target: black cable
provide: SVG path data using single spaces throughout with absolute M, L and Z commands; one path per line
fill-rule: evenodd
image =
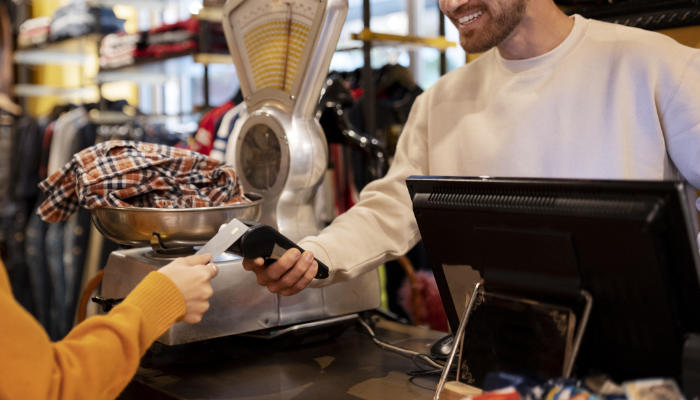
M 391 350 L 401 354 L 419 358 L 434 367 L 440 369 L 445 367 L 432 359 L 429 355 L 401 348 L 382 341 L 377 338 L 369 324 L 362 319 L 358 319 L 361 325 L 365 328 L 376 344 L 385 349 Z

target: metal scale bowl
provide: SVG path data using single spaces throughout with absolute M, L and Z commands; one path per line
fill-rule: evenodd
M 92 220 L 97 229 L 107 238 L 119 244 L 135 247 L 151 246 L 153 250 L 152 256 L 164 258 L 171 256 L 179 257 L 183 255 L 194 254 L 196 246 L 202 246 L 217 233 L 220 226 L 227 223 L 234 218 L 258 221 L 260 216 L 262 200 L 262 196 L 247 192 L 246 196 L 251 202 L 225 206 L 180 209 L 104 207 L 97 208 L 92 210 Z
M 236 146 L 226 161 L 235 167 L 246 193 L 258 193 L 263 197 L 259 206 L 259 221 L 272 226 L 294 242 L 319 232 L 314 216 L 313 201 L 327 167 L 328 151 L 324 133 L 314 113 L 348 9 L 348 0 L 228 0 L 224 6 L 222 21 L 228 45 L 235 64 L 247 110 L 239 118 L 241 128 L 231 134 L 228 142 Z M 225 253 L 216 260 L 220 273 L 212 282 L 214 294 L 210 301 L 210 308 L 199 324 L 177 323 L 157 341 L 165 344 L 174 345 L 241 333 L 278 331 L 271 328 L 336 320 L 350 314 L 378 307 L 380 303 L 380 286 L 376 269 L 351 281 L 333 284 L 322 289 L 308 289 L 289 297 L 272 294 L 265 287 L 257 285 L 255 274 L 243 270 L 240 257 Z M 180 253 L 173 248 L 190 249 L 209 240 L 232 215 L 221 216 L 216 210 L 172 212 L 158 210 L 147 212 L 104 209 L 93 214 L 94 222 L 105 235 L 120 243 L 145 247 L 113 252 L 106 265 L 102 293 L 105 298 L 123 298 L 151 271 L 158 269 Z M 245 212 L 238 207 L 220 212 Z

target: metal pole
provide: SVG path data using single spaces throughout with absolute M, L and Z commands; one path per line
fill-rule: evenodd
M 362 75 L 364 91 L 364 103 L 365 125 L 366 133 L 372 137 L 376 138 L 385 143 L 384 135 L 378 135 L 376 124 L 376 91 L 371 62 L 371 49 L 372 45 L 371 41 L 365 41 L 363 45 L 365 63 L 363 68 Z M 363 21 L 365 29 L 370 29 L 370 0 L 363 0 Z
M 447 65 L 446 50 L 442 50 L 440 54 L 440 74 L 441 76 L 447 73 Z M 439 35 L 443 37 L 446 35 L 445 16 L 440 9 L 439 16 Z
M 424 16 L 426 11 L 425 8 L 425 0 L 409 0 L 407 3 L 407 8 L 409 31 L 409 35 L 420 37 L 424 37 Z M 424 68 L 420 49 L 409 50 L 410 63 L 409 70 L 412 75 L 414 82 L 420 86 L 421 85 Z
M 208 64 L 204 64 L 204 75 L 203 79 L 204 93 L 204 108 L 207 109 L 210 107 L 209 80 L 209 77 Z

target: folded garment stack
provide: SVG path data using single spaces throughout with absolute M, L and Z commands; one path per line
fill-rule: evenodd
M 56 41 L 83 36 L 92 33 L 104 33 L 102 34 L 114 33 L 123 29 L 124 25 L 124 20 L 118 19 L 112 10 L 105 8 L 89 7 L 84 3 L 73 3 L 57 10 L 50 25 L 49 41 Z
M 106 35 L 103 39 L 100 47 L 99 56 L 99 60 L 100 68 L 105 69 L 110 69 L 117 68 L 134 64 L 134 58 L 133 54 L 136 49 L 138 44 L 141 40 L 141 34 L 128 34 L 122 32 Z
M 198 46 L 197 38 L 199 29 L 199 20 L 191 18 L 187 20 L 172 24 L 168 24 L 155 28 L 149 30 L 144 36 L 134 53 L 134 58 L 158 58 L 176 55 L 197 50 Z
M 210 22 L 209 24 L 208 49 L 205 49 L 207 52 L 221 54 L 229 54 L 229 50 L 222 24 L 220 23 Z
M 18 36 L 18 47 L 26 47 L 43 44 L 47 41 L 50 29 L 51 17 L 39 17 L 27 20 L 20 25 Z
M 57 10 L 52 18 L 44 17 L 29 19 L 20 25 L 18 37 L 18 47 L 40 46 L 50 42 L 56 42 L 66 39 L 80 37 L 94 33 L 108 34 L 123 31 L 125 21 L 116 17 L 113 11 L 107 8 L 89 7 L 84 3 L 72 3 Z
M 222 206 L 250 202 L 245 196 L 233 168 L 224 163 L 188 150 L 155 144 L 129 141 L 109 141 L 88 148 L 75 155 L 72 160 L 61 169 L 40 183 L 39 187 L 47 198 L 36 213 L 46 222 L 56 222 L 65 220 L 81 206 L 88 209 L 105 206 L 130 207 L 188 208 Z
M 167 58 L 193 54 L 197 52 L 228 54 L 229 52 L 226 40 L 221 23 L 207 22 L 203 24 L 197 19 L 192 18 L 187 20 L 161 26 L 135 34 L 120 33 L 115 35 L 109 35 L 103 39 L 100 51 L 100 67 L 105 70 Z

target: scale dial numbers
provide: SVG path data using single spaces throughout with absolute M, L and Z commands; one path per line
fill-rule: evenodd
M 323 4 L 318 0 L 247 0 L 232 11 L 230 19 L 237 46 L 242 58 L 247 80 L 252 93 L 262 89 L 274 89 L 291 93 L 295 78 L 303 71 L 302 56 L 308 41 L 314 37 L 316 32 L 311 32 L 316 17 Z

